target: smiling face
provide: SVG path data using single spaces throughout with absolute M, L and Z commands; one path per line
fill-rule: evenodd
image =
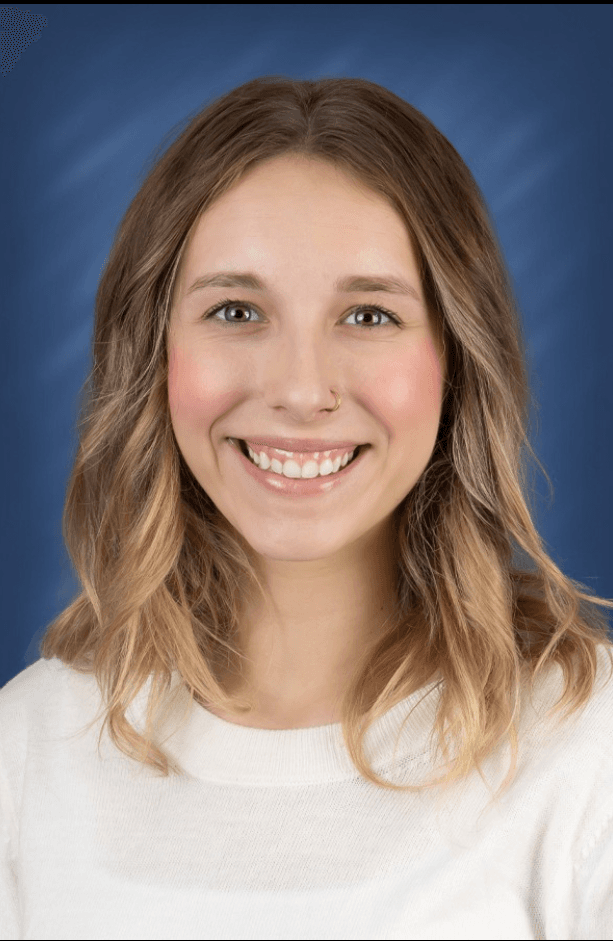
M 381 197 L 325 162 L 289 155 L 259 165 L 204 212 L 190 238 L 175 290 L 169 332 L 169 404 L 176 441 L 192 473 L 223 515 L 262 559 L 301 562 L 337 558 L 340 562 L 369 553 L 390 525 L 393 511 L 418 481 L 433 452 L 441 413 L 444 366 L 427 311 L 411 243 L 400 215 Z M 315 495 L 288 496 L 265 485 L 245 467 L 245 459 L 227 439 L 274 436 L 348 441 L 370 445 L 337 485 Z M 396 278 L 407 283 L 414 293 L 338 292 L 337 283 L 352 276 Z M 226 271 L 252 273 L 264 288 L 209 286 L 190 290 L 204 276 Z M 339 410 L 328 411 L 335 403 L 332 388 L 343 396 Z M 372 305 L 382 306 L 396 318 L 374 311 Z M 231 300 L 205 320 L 206 315 L 227 299 Z

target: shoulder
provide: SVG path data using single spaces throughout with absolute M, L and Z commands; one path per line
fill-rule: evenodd
M 49 697 L 60 695 L 64 692 L 73 692 L 79 685 L 79 678 L 85 679 L 84 688 L 91 684 L 91 678 L 77 672 L 56 658 L 48 659 L 40 658 L 8 681 L 0 690 L 0 727 L 4 726 L 5 719 L 34 714 L 42 707 L 51 705 Z
M 56 658 L 48 659 L 40 658 L 6 683 L 0 690 L 0 761 L 10 766 L 25 760 L 26 753 L 43 740 L 76 729 L 90 718 L 87 714 L 91 709 L 93 718 L 100 702 L 98 686 L 94 676 L 79 673 Z
M 568 706 L 557 707 L 565 692 L 565 675 L 562 667 L 555 662 L 542 676 L 537 678 L 522 713 L 521 726 L 527 737 L 548 742 L 551 748 L 573 745 L 580 751 L 586 748 L 598 754 L 611 756 L 610 738 L 613 721 L 613 645 L 598 644 L 596 648 L 596 673 L 592 690 L 584 703 L 568 715 Z
M 611 746 L 611 730 L 613 726 L 613 678 L 609 653 L 610 647 L 599 645 L 597 649 L 597 673 L 592 691 L 584 704 L 568 715 L 566 707 L 552 711 L 564 693 L 565 681 L 562 667 L 557 664 L 536 682 L 530 705 L 522 714 L 520 724 L 520 771 L 532 800 L 540 801 L 550 814 L 557 815 L 559 830 L 574 828 L 575 845 L 573 854 L 577 863 L 593 850 L 613 818 L 613 750 Z

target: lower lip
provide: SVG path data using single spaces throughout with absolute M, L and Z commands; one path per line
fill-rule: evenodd
M 271 472 L 265 471 L 254 464 L 244 455 L 238 444 L 228 441 L 232 449 L 238 458 L 246 472 L 266 489 L 275 494 L 294 497 L 320 495 L 329 493 L 343 487 L 344 483 L 348 481 L 354 470 L 360 467 L 366 454 L 370 449 L 369 445 L 363 449 L 356 458 L 335 474 L 326 475 L 308 479 L 290 478 Z

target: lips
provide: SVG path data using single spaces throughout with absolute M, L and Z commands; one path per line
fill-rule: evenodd
M 257 450 L 261 447 L 274 448 L 296 453 L 301 452 L 310 453 L 330 450 L 345 449 L 350 450 L 361 444 L 360 439 L 335 440 L 298 438 L 290 438 L 270 436 L 262 437 L 255 435 L 247 439 L 233 438 L 237 441 L 246 440 L 252 449 Z
M 325 501 L 334 499 L 334 494 L 343 492 L 348 480 L 354 479 L 354 474 L 360 473 L 353 468 L 360 467 L 370 446 L 359 446 L 352 459 L 336 471 L 314 477 L 309 475 L 305 478 L 294 473 L 280 473 L 265 469 L 266 461 L 261 468 L 245 454 L 246 444 L 238 439 L 230 438 L 227 442 L 238 457 L 239 465 L 265 490 L 278 497 L 297 498 L 318 497 Z M 297 470 L 294 459 L 288 459 L 294 466 L 293 471 Z M 284 464 L 282 470 L 288 465 Z

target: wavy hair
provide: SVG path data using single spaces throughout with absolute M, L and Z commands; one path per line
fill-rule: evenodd
M 393 512 L 398 542 L 395 619 L 365 651 L 342 701 L 342 732 L 351 760 L 364 778 L 381 787 L 413 791 L 462 779 L 476 767 L 508 736 L 512 747 L 511 768 L 501 788 L 506 790 L 516 771 L 521 690 L 554 662 L 563 668 L 564 692 L 553 709 L 571 715 L 591 698 L 598 671 L 598 648 L 603 644 L 613 669 L 608 623 L 597 607 L 613 606 L 564 574 L 549 557 L 534 526 L 527 456 L 537 460 L 528 438 L 530 394 L 526 370 L 526 346 L 510 280 L 480 191 L 458 152 L 424 115 L 392 92 L 363 78 L 326 78 L 314 81 L 268 76 L 254 79 L 215 100 L 192 118 L 160 157 L 157 153 L 120 225 L 97 291 L 92 368 L 81 394 L 78 449 L 68 486 L 63 518 L 63 536 L 82 587 L 74 599 L 47 628 L 39 652 L 96 677 L 102 695 L 104 722 L 116 747 L 165 776 L 186 772 L 155 740 L 156 717 L 177 672 L 190 700 L 240 716 L 251 704 L 231 695 L 223 680 L 224 663 L 241 660 L 238 638 L 240 600 L 252 585 L 263 591 L 248 549 L 190 472 L 176 443 L 170 419 L 167 384 L 169 319 L 177 276 L 187 241 L 203 212 L 256 165 L 279 155 L 298 154 L 333 164 L 389 201 L 404 220 L 418 259 L 426 301 L 448 364 L 438 437 L 430 461 L 415 486 Z M 377 774 L 365 758 L 364 738 L 371 723 L 435 677 L 441 693 L 433 731 L 449 770 L 443 777 L 417 785 L 396 785 Z M 146 726 L 142 735 L 126 718 L 126 710 L 149 679 Z M 524 566 L 514 556 L 519 548 L 534 565 Z

